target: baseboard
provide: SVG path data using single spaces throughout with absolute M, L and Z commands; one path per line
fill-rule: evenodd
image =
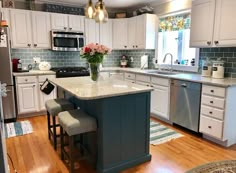
M 42 111 L 40 112 L 35 112 L 24 114 L 19 114 L 17 117 L 17 119 L 23 118 L 34 117 L 35 116 L 46 115 L 46 111 Z

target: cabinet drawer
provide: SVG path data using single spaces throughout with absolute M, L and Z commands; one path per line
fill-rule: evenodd
M 151 77 L 151 83 L 154 84 L 165 86 L 169 86 L 169 79 L 160 78 L 156 77 Z
M 146 82 L 138 81 L 136 81 L 136 85 L 137 84 L 150 87 L 150 83 Z
M 214 97 L 203 95 L 202 96 L 202 104 L 211 106 L 219 108 L 224 109 L 225 101 L 224 99 Z
M 57 78 L 56 77 L 55 75 L 42 75 L 40 76 L 39 77 L 39 82 L 43 82 L 47 79 L 50 79 L 48 80 L 53 79 Z
M 203 85 L 202 89 L 202 93 L 205 94 L 213 96 L 221 97 L 225 97 L 226 89 L 221 87 L 217 87 L 213 86 Z
M 213 137 L 215 137 L 219 139 L 222 139 L 223 125 L 223 121 L 218 120 L 206 117 L 202 115 L 201 114 L 200 121 L 200 132 L 201 132 L 205 134 L 207 134 Z
M 219 109 L 207 106 L 201 105 L 201 114 L 202 114 L 215 118 L 222 120 L 224 119 L 224 110 Z
M 16 79 L 16 83 L 19 84 L 35 83 L 37 82 L 37 77 L 35 76 L 25 76 L 23 77 L 17 77 Z
M 150 83 L 150 76 L 142 75 L 136 75 L 136 81 L 140 81 Z
M 135 80 L 135 74 L 131 73 L 125 73 L 125 79 L 134 80 Z

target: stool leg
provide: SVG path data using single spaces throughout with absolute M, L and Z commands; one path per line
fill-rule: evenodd
M 60 136 L 61 150 L 61 160 L 64 160 L 64 131 L 62 127 L 60 125 Z
M 51 127 L 50 116 L 49 112 L 47 110 L 47 116 L 48 130 L 48 135 L 49 141 L 51 139 L 50 130 Z
M 53 116 L 53 143 L 55 151 L 57 148 L 57 139 L 56 134 L 57 136 L 56 131 L 56 118 L 57 117 Z
M 80 134 L 80 144 L 83 145 L 84 145 L 83 140 L 83 136 L 84 138 L 83 134 Z M 84 151 L 82 147 L 80 145 L 80 150 L 82 157 L 84 155 Z
M 69 136 L 69 155 L 70 169 L 70 173 L 74 173 L 74 159 L 73 154 L 74 140 L 74 136 Z

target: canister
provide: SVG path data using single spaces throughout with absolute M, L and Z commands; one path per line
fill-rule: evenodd
M 216 78 L 219 79 L 224 78 L 224 61 L 213 61 L 213 69 L 212 67 L 213 71 L 212 74 L 212 78 Z
M 203 61 L 202 66 L 202 76 L 205 77 L 211 77 L 212 71 L 212 62 L 207 59 L 206 61 Z

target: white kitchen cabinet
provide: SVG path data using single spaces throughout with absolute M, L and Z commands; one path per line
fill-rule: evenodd
M 32 27 L 33 39 L 32 43 L 34 48 L 49 48 L 51 47 L 50 40 L 50 33 L 51 29 L 50 22 L 50 17 L 49 13 L 44 12 L 40 12 L 32 11 Z
M 51 28 L 55 30 L 65 30 L 69 29 L 68 26 L 68 16 L 66 14 L 52 13 L 51 14 Z
M 109 72 L 109 77 L 112 79 L 124 80 L 124 73 L 122 72 Z
M 37 112 L 38 110 L 38 94 L 37 87 L 36 83 L 33 83 L 29 84 L 18 84 L 17 87 L 18 105 L 18 112 L 19 114 L 26 113 Z
M 124 76 L 124 80 L 127 81 L 134 83 L 135 83 L 136 75 L 133 73 L 128 73 L 126 72 Z
M 99 43 L 99 24 L 94 21 L 96 20 L 90 19 L 85 19 L 85 30 L 86 44 L 93 43 Z
M 155 45 L 157 25 L 157 16 L 152 14 L 144 14 L 139 16 L 133 17 L 128 19 L 128 48 L 131 49 L 155 49 Z
M 128 19 L 114 19 L 113 22 L 113 49 L 127 49 L 128 47 Z
M 100 24 L 100 44 L 102 44 L 112 49 L 112 19 L 109 19 L 107 23 L 104 23 Z
M 236 22 L 234 18 L 236 14 L 235 8 L 236 8 L 236 0 L 199 0 L 197 1 L 193 1 L 191 13 L 191 22 L 190 45 L 192 47 L 223 47 L 230 46 L 228 47 L 236 46 L 236 34 L 235 30 Z
M 12 40 L 12 48 L 31 48 L 32 46 L 32 35 L 31 24 L 30 11 L 26 10 L 11 9 L 10 12 L 11 22 Z
M 71 31 L 75 31 L 84 32 L 85 30 L 85 24 L 84 22 L 85 18 L 84 16 L 74 15 L 68 15 L 69 20 L 68 27 L 69 25 L 69 30 Z

